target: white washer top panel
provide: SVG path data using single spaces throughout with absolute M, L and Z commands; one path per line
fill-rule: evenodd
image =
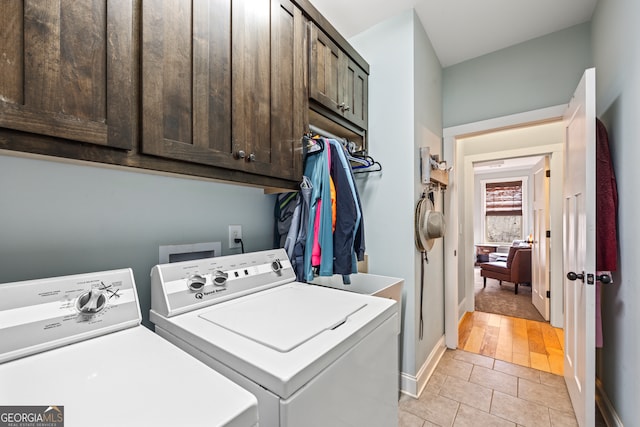
M 106 334 L 140 324 L 141 318 L 132 269 L 122 269 L 0 284 L 0 363 L 6 361 Z
M 349 316 L 366 306 L 364 302 L 345 299 L 341 293 L 323 291 L 318 288 L 310 287 L 281 287 L 267 293 L 263 292 L 240 298 L 216 309 L 212 309 L 200 315 L 200 317 L 235 333 L 281 352 L 288 352 L 323 332 L 334 328 L 344 323 Z
M 294 282 L 197 310 L 166 318 L 151 309 L 150 320 L 159 328 L 192 346 L 194 351 L 206 354 L 281 397 L 286 399 L 347 351 L 388 318 L 397 315 L 396 304 L 393 300 L 348 292 L 312 285 Z M 258 296 L 258 302 L 267 301 L 269 294 L 277 294 L 287 289 L 294 289 L 323 301 L 332 301 L 336 298 L 347 303 L 344 307 L 363 307 L 348 316 L 345 322 L 334 328 L 326 329 L 289 351 L 283 352 L 235 332 L 212 321 L 201 315 L 216 318 L 215 311 L 232 307 L 228 313 L 238 310 L 233 315 L 240 319 L 254 316 L 245 306 L 237 306 L 235 302 Z M 271 309 L 291 313 L 297 303 L 297 298 L 281 301 L 277 299 Z M 269 337 L 275 333 L 269 330 Z
M 221 426 L 246 427 L 256 425 L 258 420 L 256 397 L 141 325 L 125 330 L 0 364 L 0 401 L 4 405 L 51 405 L 64 406 L 65 426 L 73 427 L 80 426 L 108 427 L 115 426 Z

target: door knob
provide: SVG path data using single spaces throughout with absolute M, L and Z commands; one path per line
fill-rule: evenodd
M 611 277 L 607 274 L 596 275 L 596 280 L 600 281 L 602 284 L 606 284 L 611 283 Z
M 570 272 L 568 273 L 567 274 L 567 278 L 572 281 L 575 281 L 576 279 L 580 279 L 583 283 L 584 281 L 584 273 L 580 273 L 576 274 L 575 272 Z

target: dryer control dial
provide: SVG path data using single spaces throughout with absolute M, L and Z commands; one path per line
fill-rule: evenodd
M 220 270 L 216 270 L 213 274 L 213 282 L 215 286 L 223 286 L 226 284 L 228 277 L 228 273 L 225 272 Z
M 78 297 L 76 303 L 76 307 L 81 313 L 90 314 L 98 313 L 106 307 L 107 299 L 104 293 L 97 289 L 93 289 L 89 291 L 84 293 Z
M 279 275 L 281 274 L 282 266 L 281 261 L 277 259 L 271 263 L 271 267 L 272 271 L 273 271 Z
M 206 283 L 206 279 L 204 276 L 197 274 L 193 274 L 188 277 L 187 282 L 188 288 L 193 291 L 201 291 L 204 287 Z

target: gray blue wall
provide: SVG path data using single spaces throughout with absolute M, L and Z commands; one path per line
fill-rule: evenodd
M 590 43 L 590 23 L 585 23 L 445 68 L 443 72 L 443 127 L 447 127 L 479 121 L 566 103 L 570 98 L 585 69 L 592 66 Z
M 604 347 L 597 354 L 597 374 L 604 386 L 606 393 L 624 425 L 636 425 L 639 419 L 640 373 L 640 334 L 637 329 L 640 324 L 640 288 L 638 281 L 640 270 L 638 247 L 640 232 L 637 219 L 640 206 L 638 187 L 640 180 L 640 69 L 640 27 L 637 20 L 640 15 L 640 3 L 636 0 L 599 0 L 592 22 L 593 56 L 596 68 L 597 104 L 597 114 L 608 128 L 619 197 L 618 218 L 619 260 L 618 271 L 613 274 L 614 284 L 602 286 L 602 310 Z
M 424 305 L 424 340 L 418 339 L 420 259 L 414 245 L 413 218 L 415 204 L 420 195 L 418 146 L 430 146 L 433 153 L 441 153 L 441 120 L 441 68 L 425 32 L 414 11 L 408 10 L 377 25 L 349 40 L 370 64 L 369 95 L 369 153 L 383 164 L 383 171 L 358 178 L 365 213 L 370 272 L 404 278 L 403 307 L 402 372 L 414 377 L 444 333 L 443 268 L 442 242 L 438 241 L 429 255 L 432 262 L 427 266 Z
M 431 154 L 442 156 L 442 68 L 424 28 L 415 13 L 413 22 L 414 58 L 413 76 L 414 86 L 414 176 L 413 186 L 414 190 L 413 207 L 423 191 L 420 174 L 419 147 L 429 146 Z M 419 370 L 436 346 L 444 333 L 444 239 L 437 239 L 433 247 L 428 254 L 429 263 L 425 267 L 423 306 L 424 326 L 424 338 L 417 340 L 416 357 Z M 416 264 L 414 275 L 417 286 L 416 299 L 419 303 L 420 274 L 422 260 L 420 253 L 414 251 Z M 444 199 L 442 193 L 436 193 L 435 200 L 436 210 L 443 211 Z M 420 309 L 419 304 L 416 307 L 416 325 L 418 325 Z M 409 215 L 412 222 L 413 211 Z
M 223 254 L 233 253 L 228 249 L 228 224 L 242 224 L 245 250 L 252 251 L 270 248 L 272 239 L 273 196 L 265 196 L 260 189 L 183 178 L 155 175 L 128 170 L 99 167 L 88 164 L 75 164 L 46 160 L 0 155 L 0 283 L 128 267 L 133 268 L 146 326 L 150 304 L 150 270 L 158 261 L 158 245 L 193 243 L 207 241 L 222 241 Z

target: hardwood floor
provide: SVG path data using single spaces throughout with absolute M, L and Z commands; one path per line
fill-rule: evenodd
M 562 329 L 552 327 L 549 323 L 529 320 L 489 313 L 475 311 L 466 313 L 459 325 L 459 337 L 458 348 L 467 351 L 524 366 L 559 375 L 563 375 L 563 350 L 564 338 Z

